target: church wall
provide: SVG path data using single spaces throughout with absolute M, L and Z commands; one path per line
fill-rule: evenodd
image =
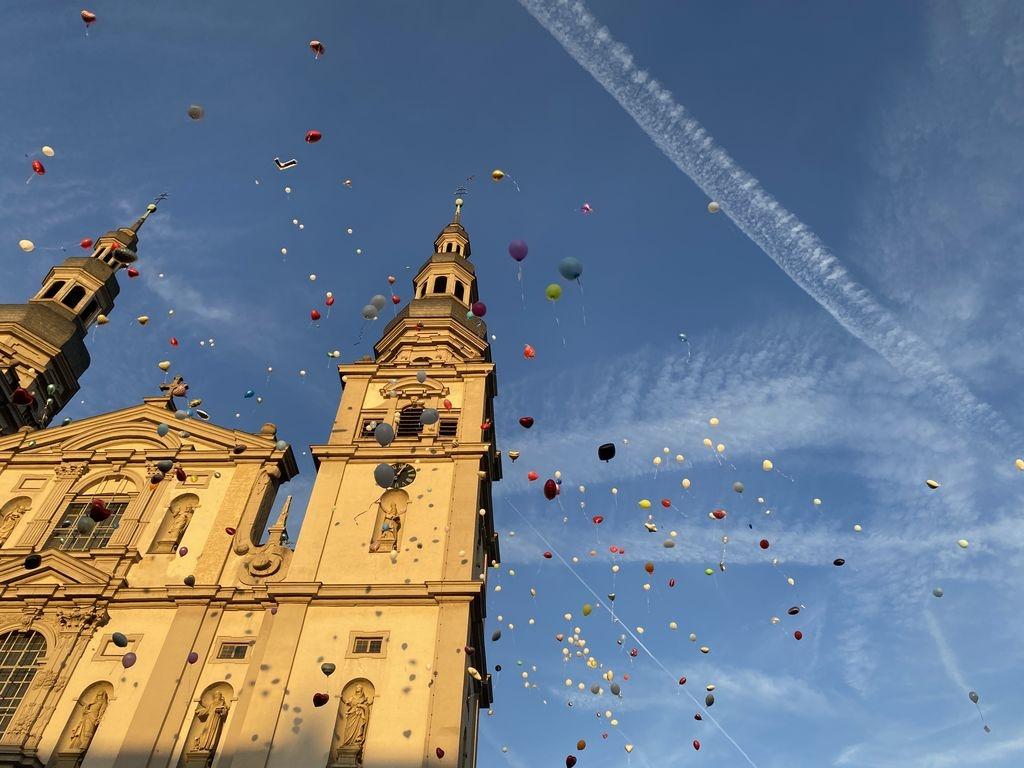
M 351 583 L 355 580 L 377 583 L 415 583 L 441 578 L 441 563 L 448 534 L 446 530 L 452 497 L 453 463 L 446 459 L 432 461 L 421 459 L 412 464 L 417 470 L 416 480 L 404 489 L 409 495 L 409 507 L 403 516 L 399 551 L 394 563 L 388 551 L 372 553 L 368 550 L 375 531 L 378 508 L 376 502 L 383 490 L 374 482 L 373 471 L 377 463 L 348 461 L 341 482 L 332 523 L 321 538 L 299 538 L 296 560 L 325 552 L 330 554 L 320 559 L 314 580 L 329 583 Z M 325 509 L 314 506 L 314 497 L 305 518 L 330 515 L 330 506 Z M 465 549 L 471 554 L 471 540 Z

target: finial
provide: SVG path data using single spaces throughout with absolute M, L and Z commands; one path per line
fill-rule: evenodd
M 455 199 L 455 211 L 452 223 L 460 223 L 461 217 L 461 209 L 464 203 L 463 199 L 460 197 Z
M 154 200 L 154 201 L 147 205 L 145 212 L 136 221 L 130 228 L 129 226 L 130 231 L 137 233 L 140 228 L 150 215 L 156 211 L 159 203 L 166 199 L 168 195 L 164 192 L 159 194 Z

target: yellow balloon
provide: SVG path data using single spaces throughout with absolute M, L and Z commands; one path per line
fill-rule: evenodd
M 765 472 L 769 472 L 773 470 L 773 462 L 769 459 L 764 459 L 762 463 L 762 468 Z
M 32 240 L 23 239 L 19 241 L 19 247 L 25 252 L 31 252 L 35 249 L 35 245 Z
M 492 180 L 496 181 L 501 181 L 506 175 L 504 171 L 500 169 L 494 169 L 491 174 Z
M 591 615 L 593 609 L 591 604 L 588 603 L 583 605 L 582 610 L 583 616 L 587 616 Z
M 654 466 L 658 466 L 662 463 L 662 459 L 660 456 L 658 457 L 654 457 L 653 462 Z
M 171 366 L 171 361 L 166 360 L 158 363 L 158 367 L 165 372 L 169 370 Z
M 142 315 L 137 317 L 137 322 L 142 326 L 146 325 L 149 321 L 150 317 L 146 315 Z
M 969 544 L 968 540 L 964 539 L 960 539 L 957 543 L 960 548 L 964 549 L 968 548 Z
M 649 509 L 651 506 L 651 501 L 648 499 L 641 499 L 639 502 L 639 507 L 642 509 Z
M 716 417 L 711 417 L 709 420 L 709 425 L 715 427 L 713 426 L 718 426 L 720 422 L 718 418 Z
M 104 314 L 100 314 L 96 316 L 96 321 L 98 325 L 104 325 L 109 322 L 109 318 Z
M 713 444 L 710 438 L 704 438 L 703 440 L 703 444 L 707 447 L 712 448 Z
M 1015 461 L 1015 465 L 1016 469 L 1020 471 L 1024 471 L 1024 459 L 1018 458 Z
M 689 489 L 691 484 L 691 482 L 688 478 L 684 478 L 681 484 L 684 489 Z
M 716 451 L 719 453 L 723 453 L 725 450 L 725 445 L 721 443 L 719 443 L 716 447 Z
M 55 153 L 52 147 L 46 145 L 41 148 L 42 154 L 47 157 L 54 157 Z
M 934 490 L 940 487 L 940 483 L 932 479 L 928 479 L 926 482 L 927 487 Z

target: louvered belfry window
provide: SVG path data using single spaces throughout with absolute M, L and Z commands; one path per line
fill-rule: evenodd
M 404 408 L 400 413 L 396 432 L 396 436 L 400 438 L 405 437 L 418 437 L 422 432 L 422 426 L 420 418 L 424 408 L 418 405 L 411 405 Z

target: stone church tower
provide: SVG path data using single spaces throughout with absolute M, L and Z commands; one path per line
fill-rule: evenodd
M 79 388 L 79 379 L 91 362 L 84 338 L 90 328 L 112 310 L 119 288 L 115 273 L 137 260 L 138 230 L 157 207 L 153 202 L 133 225 L 105 233 L 95 242 L 91 257 L 69 257 L 48 273 L 39 292 L 27 304 L 0 305 L 0 435 L 10 434 L 25 426 L 43 428 L 71 399 Z
M 461 201 L 414 281 L 415 297 L 385 328 L 372 358 L 339 367 L 342 397 L 327 441 L 311 448 L 318 472 L 296 547 L 289 546 L 286 529 L 292 499 L 276 504 L 278 489 L 298 472 L 292 450 L 270 423 L 254 435 L 205 422 L 179 378 L 142 404 L 57 427 L 0 437 L 0 767 L 105 768 L 401 768 L 475 765 L 478 713 L 492 700 L 483 636 L 487 566 L 499 560 L 491 510 L 491 483 L 502 474 L 492 427 L 495 380 L 484 324 L 469 311 L 477 296 L 468 236 L 460 221 Z M 109 307 L 109 293 L 96 302 Z

